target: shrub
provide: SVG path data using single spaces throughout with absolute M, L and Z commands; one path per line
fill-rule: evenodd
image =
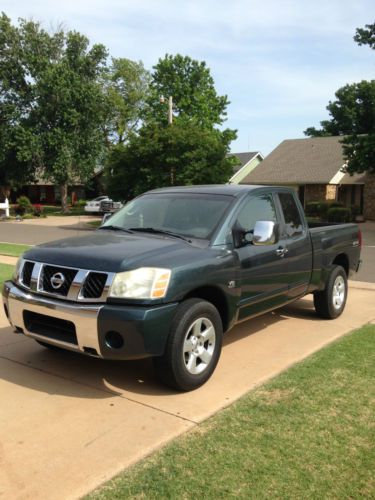
M 17 200 L 17 205 L 15 209 L 16 214 L 22 216 L 26 213 L 31 211 L 32 207 L 31 203 L 28 197 L 24 196 L 20 196 Z
M 351 210 L 350 209 L 345 207 L 340 206 L 338 207 L 332 207 L 328 209 L 327 213 L 328 221 L 331 222 L 340 222 L 338 223 L 350 222 L 352 218 Z
M 306 203 L 305 212 L 307 216 L 316 217 L 320 215 L 319 208 L 320 206 L 320 202 L 316 201 Z
M 80 199 L 82 200 L 77 200 L 75 204 L 75 206 L 80 207 L 84 207 L 86 204 L 86 200 Z
M 33 215 L 37 217 L 38 217 L 42 216 L 44 208 L 39 204 L 34 204 L 33 207 Z
M 356 205 L 351 205 L 350 209 L 351 207 L 352 220 L 355 221 L 357 216 L 360 215 L 361 215 L 361 210 L 360 206 Z

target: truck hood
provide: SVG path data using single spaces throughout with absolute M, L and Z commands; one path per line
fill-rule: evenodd
M 194 260 L 204 249 L 182 240 L 167 236 L 144 233 L 129 234 L 107 230 L 99 230 L 87 236 L 69 238 L 55 241 L 34 247 L 24 254 L 24 258 L 36 261 L 55 265 L 100 271 L 117 272 L 144 266 L 166 267 L 171 268 L 181 262 Z

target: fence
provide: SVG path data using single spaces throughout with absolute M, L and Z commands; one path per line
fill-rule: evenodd
M 5 210 L 5 216 L 8 217 L 9 217 L 9 202 L 7 198 L 5 199 L 5 203 L 0 203 L 0 210 Z

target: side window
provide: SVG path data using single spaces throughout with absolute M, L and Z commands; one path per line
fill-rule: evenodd
M 273 198 L 269 195 L 262 195 L 258 196 L 249 198 L 249 199 L 241 210 L 237 218 L 236 224 L 246 231 L 253 231 L 256 221 L 270 221 L 277 222 L 277 218 Z
M 297 236 L 303 232 L 303 227 L 301 217 L 294 199 L 293 195 L 286 193 L 279 193 L 279 197 L 283 212 L 286 226 L 287 237 Z

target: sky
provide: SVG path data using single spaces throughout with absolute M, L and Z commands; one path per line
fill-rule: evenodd
M 259 151 L 266 157 L 283 139 L 304 138 L 303 131 L 310 126 L 319 126 L 320 121 L 329 117 L 325 107 L 334 97 L 335 91 L 346 84 L 374 78 L 375 61 L 373 52 L 366 46 L 359 47 L 353 40 L 356 28 L 374 22 L 375 6 L 374 0 L 265 0 L 261 1 L 247 0 L 66 0 L 50 2 L 45 0 L 0 0 L 0 8 L 15 22 L 19 17 L 41 21 L 45 29 L 52 29 L 62 23 L 66 29 L 73 29 L 86 34 L 92 43 L 103 43 L 108 49 L 111 56 L 143 61 L 148 70 L 166 53 L 187 55 L 195 59 L 206 61 L 214 79 L 217 93 L 228 95 L 230 102 L 226 127 L 238 130 L 238 139 L 232 143 L 232 152 Z

